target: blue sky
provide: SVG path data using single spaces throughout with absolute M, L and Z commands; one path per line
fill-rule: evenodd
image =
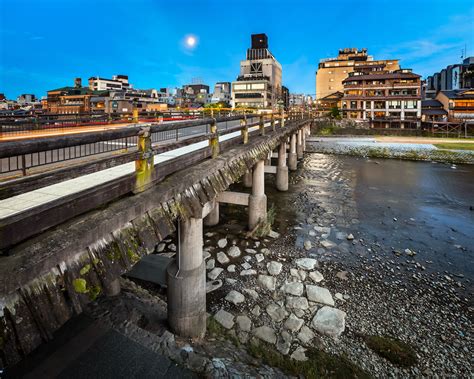
M 73 77 L 82 77 L 84 82 L 91 76 L 110 77 L 114 74 L 128 74 L 133 85 L 138 88 L 154 88 L 180 86 L 198 77 L 211 86 L 217 81 L 233 81 L 239 73 L 239 63 L 250 44 L 250 34 L 264 32 L 269 36 L 270 49 L 283 66 L 283 83 L 294 93 L 315 94 L 315 72 L 319 59 L 337 55 L 337 49 L 344 47 L 366 47 L 375 58 L 400 58 L 402 67 L 413 68 L 415 72 L 425 76 L 446 66 L 460 61 L 461 51 L 467 45 L 468 55 L 474 55 L 474 2 L 467 0 L 396 1 L 372 0 L 347 1 L 257 0 L 197 1 L 133 0 L 0 0 L 0 91 L 12 99 L 22 93 L 34 93 L 42 97 L 50 89 L 73 84 Z M 197 46 L 191 50 L 184 47 L 183 40 L 188 33 L 198 37 Z

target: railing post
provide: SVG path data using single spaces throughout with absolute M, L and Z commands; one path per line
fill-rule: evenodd
M 248 127 L 246 115 L 244 115 L 244 118 L 240 121 L 242 129 L 241 130 L 242 142 L 243 144 L 247 144 L 249 139 Z
M 260 135 L 263 136 L 265 135 L 264 120 L 264 115 L 262 114 L 260 114 L 259 119 L 259 127 Z
M 151 135 L 149 127 L 144 127 L 139 131 L 138 138 L 138 148 L 139 156 L 135 163 L 136 180 L 135 187 L 133 192 L 136 193 L 142 192 L 148 188 L 151 182 L 154 165 L 154 157 L 152 148 L 151 143 Z
M 211 152 L 212 158 L 216 158 L 219 154 L 219 141 L 217 131 L 217 126 L 216 119 L 213 118 L 210 125 L 210 132 L 213 134 L 209 142 L 210 148 L 211 146 Z
M 133 109 L 132 118 L 132 122 L 134 123 L 138 123 L 139 118 L 138 117 L 138 109 L 136 108 Z

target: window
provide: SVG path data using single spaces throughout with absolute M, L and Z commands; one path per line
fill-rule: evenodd
M 234 86 L 234 90 L 246 90 L 246 84 L 235 84 Z
M 390 100 L 392 101 L 388 101 L 388 108 L 391 109 L 401 109 L 401 101 L 399 100 Z
M 404 108 L 409 109 L 413 109 L 417 108 L 417 101 L 415 100 L 407 100 L 409 101 L 404 101 Z
M 332 78 L 331 77 L 330 82 L 333 82 L 335 80 Z
M 352 109 L 356 109 L 357 107 L 357 101 L 350 101 L 350 108 Z

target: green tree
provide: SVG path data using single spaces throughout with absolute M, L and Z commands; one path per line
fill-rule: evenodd
M 341 116 L 339 108 L 337 106 L 333 106 L 335 107 L 332 107 L 329 113 L 329 116 L 334 119 L 341 119 Z

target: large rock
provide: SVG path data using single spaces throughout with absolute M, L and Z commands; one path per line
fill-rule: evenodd
M 267 263 L 267 270 L 270 275 L 276 276 L 280 274 L 282 269 L 282 263 L 274 261 L 270 261 L 272 262 Z
M 309 306 L 308 301 L 306 297 L 296 297 L 288 296 L 286 299 L 286 304 L 287 308 L 297 309 L 301 310 L 305 310 L 309 308 Z
M 255 328 L 253 331 L 254 336 L 262 340 L 271 344 L 275 344 L 276 342 L 276 335 L 273 329 L 267 326 L 260 326 L 262 327 Z
M 218 240 L 217 244 L 219 248 L 223 248 L 227 246 L 227 239 L 225 238 Z
M 208 275 L 209 279 L 214 280 L 220 275 L 223 270 L 223 268 L 216 267 L 208 273 Z
M 222 309 L 220 309 L 214 316 L 215 320 L 226 329 L 231 329 L 234 325 L 234 316 L 230 313 Z
M 240 276 L 245 276 L 256 275 L 257 273 L 257 271 L 253 269 L 249 269 L 247 270 L 243 270 L 240 272 Z
M 333 298 L 328 289 L 321 287 L 313 285 L 306 285 L 306 292 L 308 300 L 314 302 L 330 305 L 334 305 L 334 301 Z
M 236 317 L 236 322 L 239 327 L 239 329 L 246 332 L 250 332 L 251 328 L 252 322 L 248 317 L 244 315 L 241 315 Z
M 304 246 L 305 250 L 311 250 L 312 246 L 312 242 L 310 240 L 306 240 L 304 243 Z
M 282 291 L 288 294 L 290 294 L 296 296 L 301 296 L 303 293 L 304 288 L 302 283 L 298 282 L 294 282 L 292 283 L 288 283 L 284 284 L 281 288 Z
M 206 269 L 208 269 L 209 270 L 214 268 L 215 266 L 215 260 L 213 259 L 209 259 L 206 263 Z
M 229 258 L 227 256 L 224 252 L 218 252 L 216 257 L 218 262 L 222 264 L 226 264 L 230 262 Z
M 284 318 L 288 316 L 288 312 L 287 311 L 284 307 L 280 307 L 280 306 L 274 303 L 270 303 L 266 308 L 266 311 L 273 321 L 277 322 L 281 322 Z
M 276 345 L 277 349 L 281 354 L 286 355 L 288 354 L 291 347 L 292 337 L 287 331 L 282 331 L 280 335 L 277 340 L 277 344 Z
M 258 278 L 258 282 L 262 287 L 271 291 L 274 291 L 276 287 L 276 278 L 272 276 L 264 275 L 259 275 Z
M 234 258 L 236 258 L 240 256 L 241 255 L 241 251 L 239 247 L 235 246 L 232 246 L 228 249 L 227 254 L 228 256 Z
M 258 292 L 253 289 L 248 289 L 244 288 L 243 291 L 249 295 L 255 300 L 259 299 L 258 298 Z
M 322 274 L 318 271 L 313 271 L 309 273 L 309 277 L 316 283 L 318 283 L 325 279 L 324 278 Z
M 215 280 L 217 281 L 212 281 L 206 282 L 206 293 L 209 293 L 221 287 L 223 283 L 222 280 Z
M 231 290 L 224 299 L 236 305 L 245 301 L 245 299 L 244 295 L 237 291 L 233 290 Z
M 308 327 L 305 325 L 303 325 L 300 331 L 297 336 L 297 337 L 303 344 L 308 345 L 309 345 L 312 340 L 315 336 L 314 332 Z
M 317 265 L 317 260 L 312 258 L 300 258 L 295 261 L 295 262 L 298 267 L 299 268 L 305 270 L 313 270 Z
M 305 354 L 306 351 L 307 350 L 302 347 L 301 346 L 297 348 L 296 348 L 294 352 L 292 353 L 290 357 L 295 360 L 300 361 L 305 361 L 308 359 Z
M 312 325 L 317 332 L 327 335 L 333 338 L 337 338 L 341 335 L 345 328 L 345 321 L 346 313 L 338 309 L 329 306 L 325 306 L 318 310 L 312 321 Z
M 297 332 L 302 326 L 304 322 L 304 320 L 297 317 L 293 314 L 290 314 L 290 315 L 286 321 L 285 320 L 284 326 L 286 329 L 292 332 Z

